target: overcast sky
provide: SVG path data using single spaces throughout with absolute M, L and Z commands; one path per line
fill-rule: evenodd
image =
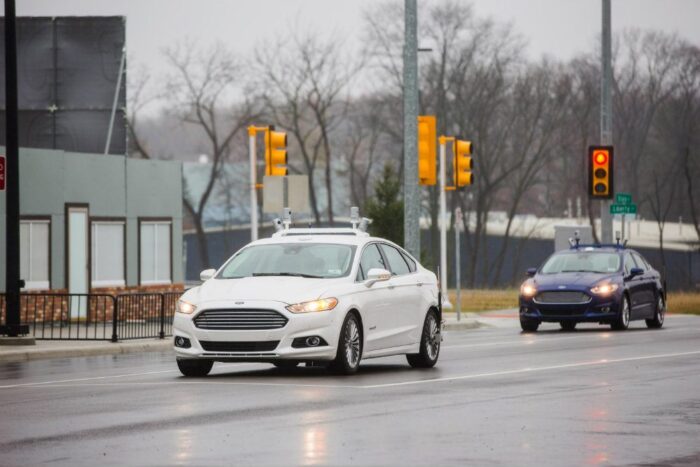
M 260 40 L 273 37 L 280 30 L 287 30 L 295 21 L 323 32 L 334 32 L 345 36 L 355 45 L 359 45 L 363 34 L 362 12 L 371 6 L 372 0 L 144 0 L 19 0 L 17 4 L 18 15 L 47 16 L 72 15 L 125 15 L 127 19 L 127 49 L 132 64 L 148 64 L 156 74 L 163 69 L 162 48 L 183 38 L 193 38 L 205 44 L 219 40 L 244 53 Z M 590 50 L 600 32 L 601 0 L 472 0 L 477 15 L 491 17 L 499 21 L 512 22 L 516 29 L 529 43 L 528 53 L 534 58 L 545 54 L 565 60 L 580 52 Z M 612 0 L 613 29 L 620 29 L 630 27 L 653 28 L 669 32 L 675 32 L 700 46 L 700 0 Z

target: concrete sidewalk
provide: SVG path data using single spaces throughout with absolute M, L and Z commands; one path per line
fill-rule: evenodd
M 107 341 L 77 341 L 37 340 L 35 345 L 31 346 L 17 345 L 19 346 L 0 345 L 0 362 L 12 362 L 51 358 L 62 358 L 137 353 L 156 351 L 166 351 L 172 348 L 172 337 L 167 337 L 163 339 L 141 339 L 114 343 Z
M 455 312 L 443 312 L 443 319 L 445 323 L 444 329 L 448 331 L 454 331 L 476 329 L 486 327 L 513 327 L 518 322 L 514 319 L 518 317 L 517 309 L 507 309 L 505 310 L 497 310 L 482 312 L 461 312 L 461 319 L 457 322 L 457 317 Z

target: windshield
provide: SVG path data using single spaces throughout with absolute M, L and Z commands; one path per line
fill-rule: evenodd
M 255 276 L 293 276 L 315 278 L 334 278 L 349 275 L 356 246 L 337 244 L 315 244 L 281 243 L 277 244 L 250 246 L 242 250 L 227 263 L 217 277 L 223 279 L 228 279 Z
M 576 252 L 574 253 L 566 253 L 556 254 L 550 257 L 541 269 L 540 273 L 545 274 L 552 274 L 570 272 L 611 273 L 618 271 L 620 266 L 620 257 L 617 253 L 601 252 Z

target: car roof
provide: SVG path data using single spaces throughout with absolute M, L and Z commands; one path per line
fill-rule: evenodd
M 375 241 L 385 242 L 393 245 L 394 243 L 388 240 L 377 237 L 372 237 L 367 233 L 356 229 L 344 228 L 315 229 L 289 229 L 277 232 L 268 238 L 261 239 L 251 243 L 251 245 L 255 245 L 287 243 L 324 243 L 354 245 L 358 246 Z

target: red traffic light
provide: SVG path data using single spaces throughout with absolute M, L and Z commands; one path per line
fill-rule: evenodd
M 606 152 L 596 152 L 594 156 L 594 160 L 597 165 L 604 165 L 608 160 L 608 156 Z

